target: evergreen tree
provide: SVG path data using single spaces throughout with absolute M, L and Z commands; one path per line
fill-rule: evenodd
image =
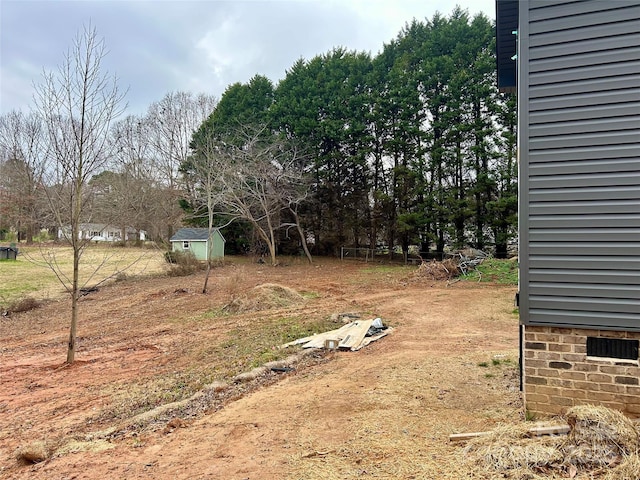
M 308 220 L 318 249 L 323 253 L 337 253 L 340 246 L 350 242 L 357 245 L 366 237 L 369 220 L 369 166 L 367 161 L 370 145 L 368 118 L 370 107 L 368 77 L 371 66 L 371 60 L 368 54 L 350 52 L 337 48 L 325 55 L 315 57 L 310 62 L 298 61 L 279 84 L 276 90 L 276 99 L 272 112 L 273 121 L 288 135 L 296 137 L 305 144 L 314 157 L 314 163 L 308 166 L 313 178 L 313 199 Z

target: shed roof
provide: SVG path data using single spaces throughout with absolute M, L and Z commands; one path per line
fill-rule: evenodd
M 206 241 L 209 237 L 209 230 L 206 228 L 180 228 L 170 239 L 170 241 Z M 217 227 L 212 230 L 212 233 L 217 231 L 220 236 L 224 242 L 224 238 Z

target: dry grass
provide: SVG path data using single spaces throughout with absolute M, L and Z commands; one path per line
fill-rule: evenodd
M 558 437 L 544 437 L 533 441 L 529 436 L 529 426 L 524 424 L 517 425 L 505 425 L 498 427 L 487 435 L 474 439 L 468 443 L 464 450 L 465 460 L 472 465 L 480 468 L 489 475 L 495 475 L 501 472 L 508 472 L 516 478 L 527 472 L 534 473 L 546 468 L 551 464 L 557 462 L 561 459 L 560 453 L 558 448 L 561 441 Z
M 99 439 L 83 440 L 75 438 L 64 439 L 60 438 L 54 439 L 52 438 L 45 441 L 37 441 L 19 448 L 16 453 L 16 459 L 19 464 L 24 465 L 31 465 L 41 463 L 47 461 L 53 457 L 63 455 L 70 453 L 85 452 L 100 452 L 115 448 L 114 444 L 104 439 Z
M 133 416 L 128 415 L 115 425 L 102 431 L 87 435 L 85 441 L 81 442 L 72 441 L 65 444 L 73 446 L 77 444 L 86 450 L 90 447 L 96 451 L 100 451 L 108 448 L 109 443 L 105 444 L 104 440 L 136 431 L 157 431 L 164 426 L 164 430 L 177 428 L 171 423 L 183 423 L 183 419 L 190 420 L 207 412 L 217 410 L 228 403 L 237 399 L 261 387 L 277 382 L 282 375 L 271 370 L 273 366 L 288 366 L 298 368 L 303 368 L 326 361 L 324 352 L 315 350 L 297 353 L 279 361 L 270 362 L 245 373 L 241 373 L 232 378 L 230 382 L 215 381 L 202 387 L 190 396 L 181 400 L 161 404 L 153 408 L 148 408 Z M 59 448 L 56 453 L 63 452 Z
M 613 469 L 608 469 L 603 478 L 603 480 L 638 480 L 640 477 L 640 456 L 636 455 L 625 455 L 621 463 Z
M 336 435 L 335 441 L 317 442 L 315 432 L 303 437 L 302 452 L 289 461 L 290 475 L 285 478 L 292 480 L 304 479 L 308 480 L 323 479 L 338 480 L 368 478 L 393 479 L 420 479 L 455 480 L 468 479 L 487 480 L 490 475 L 472 476 L 471 471 L 461 459 L 459 451 L 452 448 L 446 437 L 451 433 L 450 414 L 457 408 L 473 408 L 471 403 L 479 382 L 491 384 L 496 397 L 487 400 L 495 403 L 495 411 L 478 413 L 480 423 L 492 417 L 504 422 L 520 411 L 521 405 L 503 407 L 497 399 L 502 398 L 514 381 L 511 377 L 484 379 L 482 368 L 476 366 L 476 356 L 470 356 L 458 360 L 469 367 L 456 373 L 447 362 L 431 358 L 422 362 L 393 365 L 380 369 L 378 373 L 385 381 L 373 389 L 356 404 L 344 405 L 349 412 L 348 423 L 338 423 L 331 425 Z M 515 370 L 514 366 L 506 365 L 505 372 Z M 515 392 L 508 397 L 516 401 L 517 396 Z
M 6 309 L 7 314 L 23 312 L 33 310 L 41 306 L 41 302 L 29 296 L 23 298 L 15 301 L 10 304 Z
M 247 278 L 247 274 L 245 268 L 232 265 L 232 272 L 222 280 L 220 288 L 227 295 L 231 302 L 232 302 L 241 295 Z
M 43 441 L 37 441 L 19 448 L 15 455 L 18 463 L 27 465 L 30 464 L 40 463 L 45 461 L 50 458 L 55 448 L 50 443 Z
M 274 366 L 268 363 L 282 361 L 291 353 L 277 348 L 282 343 L 331 328 L 335 324 L 329 320 L 309 317 L 285 317 L 264 312 L 257 318 L 245 318 L 246 324 L 241 326 L 236 321 L 225 319 L 237 326 L 222 335 L 209 337 L 207 342 L 182 343 L 184 350 L 179 354 L 191 358 L 200 366 L 149 378 L 141 378 L 137 381 L 110 385 L 104 389 L 103 393 L 111 397 L 110 405 L 102 410 L 93 420 L 102 423 L 130 418 L 155 409 L 160 406 L 182 401 L 197 393 L 221 382 L 238 383 L 254 381 L 270 373 L 263 365 Z M 198 318 L 199 326 L 216 325 L 221 318 L 213 311 Z M 286 287 L 278 287 L 275 291 L 284 291 L 291 294 Z
M 564 459 L 564 464 L 570 464 L 580 468 L 595 468 L 609 466 L 619 463 L 625 456 L 637 454 L 639 443 L 638 432 L 633 423 L 619 411 L 586 405 L 574 407 L 566 415 L 567 422 L 571 429 L 561 449 Z
M 638 480 L 640 476 L 639 434 L 633 422 L 620 412 L 603 407 L 587 405 L 572 407 L 566 414 L 566 420 L 570 427 L 567 437 L 542 437 L 533 439 L 528 437 L 528 425 L 499 427 L 487 435 L 472 440 L 465 448 L 464 452 L 467 462 L 475 468 L 480 469 L 490 478 L 581 478 L 580 475 L 607 480 Z
M 55 455 L 62 455 L 70 453 L 85 452 L 101 452 L 115 448 L 116 445 L 103 439 L 99 439 L 88 441 L 75 439 L 65 443 L 55 450 Z
M 56 267 L 65 278 L 71 279 L 73 268 L 73 259 L 71 247 L 45 244 L 41 246 L 21 246 L 17 261 L 4 262 L 0 271 L 0 308 L 6 310 L 9 305 L 20 300 L 28 295 L 39 301 L 60 298 L 68 294 L 50 267 Z M 92 286 L 110 279 L 114 280 L 166 274 L 167 265 L 160 250 L 131 247 L 124 248 L 106 245 L 89 245 L 83 253 L 80 268 L 80 285 L 85 286 Z

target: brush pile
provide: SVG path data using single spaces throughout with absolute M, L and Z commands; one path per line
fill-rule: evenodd
M 427 262 L 423 260 L 413 277 L 417 279 L 422 279 L 448 281 L 468 273 L 482 263 L 485 259 L 491 257 L 487 254 L 479 250 L 471 249 L 467 249 L 449 253 L 447 257 L 441 261 L 434 260 Z
M 609 480 L 640 480 L 640 438 L 637 426 L 620 412 L 603 407 L 586 405 L 570 408 L 565 417 L 570 429 L 568 435 L 531 438 L 527 426 L 505 426 L 470 441 L 463 451 L 466 461 L 475 470 L 484 472 L 486 478 L 538 479 L 583 478 Z
M 450 258 L 442 261 L 433 260 L 429 262 L 422 262 L 414 274 L 414 277 L 432 280 L 450 280 L 461 275 L 462 273 L 455 259 Z

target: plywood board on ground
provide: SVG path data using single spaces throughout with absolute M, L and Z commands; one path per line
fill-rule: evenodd
M 349 329 L 348 333 L 340 343 L 338 347 L 341 349 L 352 349 L 356 348 L 361 344 L 373 322 L 373 318 L 372 320 L 368 320 L 352 322 L 355 324 L 354 328 Z

